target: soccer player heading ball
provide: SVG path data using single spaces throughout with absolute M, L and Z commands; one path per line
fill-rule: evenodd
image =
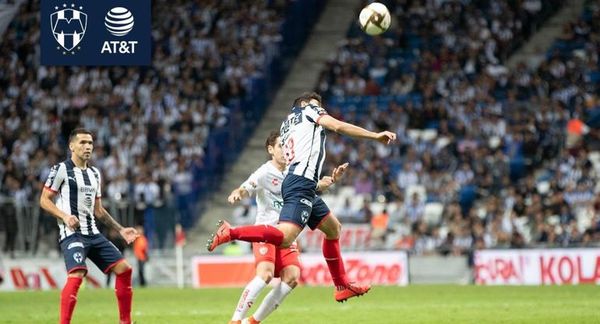
M 396 134 L 388 131 L 376 133 L 351 124 L 340 121 L 328 115 L 322 106 L 320 94 L 312 93 L 304 93 L 294 101 L 294 105 L 291 112 L 283 122 L 280 131 L 281 140 L 287 165 L 287 174 L 282 185 L 283 205 L 277 226 L 261 225 L 244 226 L 233 228 L 225 221 L 219 221 L 217 230 L 208 241 L 207 249 L 212 252 L 218 245 L 234 240 L 253 242 L 267 242 L 286 249 L 292 244 L 306 225 L 313 230 L 317 228 L 325 234 L 323 245 L 323 253 L 336 288 L 334 298 L 341 303 L 349 298 L 362 295 L 369 291 L 370 286 L 351 283 L 347 278 L 340 250 L 339 241 L 341 224 L 316 192 L 323 162 L 326 154 L 325 149 L 326 129 L 348 136 L 375 140 L 387 145 L 396 140 Z
M 230 324 L 248 323 L 253 324 L 260 323 L 277 308 L 297 284 L 300 273 L 299 252 L 295 243 L 288 248 L 281 248 L 269 243 L 252 243 L 255 257 L 256 271 L 256 277 L 247 284 L 241 295 L 231 320 Z M 268 137 L 265 144 L 266 151 L 271 155 L 271 159 L 258 168 L 250 177 L 229 195 L 228 201 L 233 204 L 250 195 L 256 195 L 257 211 L 255 224 L 276 225 L 278 221 L 283 202 L 281 191 L 285 168 L 287 164 L 280 141 L 279 131 L 274 131 Z M 242 321 L 245 315 L 263 288 L 270 282 L 273 277 L 280 277 L 281 281 L 272 289 L 259 306 L 254 315 Z M 331 176 L 323 177 L 318 183 L 318 191 L 324 191 L 335 183 L 334 179 L 338 179 L 343 176 L 348 163 L 336 167 Z

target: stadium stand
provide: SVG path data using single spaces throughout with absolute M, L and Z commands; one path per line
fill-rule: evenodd
M 366 38 L 354 24 L 347 38 L 324 69 L 316 89 L 325 96 L 329 112 L 335 117 L 374 129 L 395 129 L 401 145 L 391 148 L 329 136 L 327 166 L 349 161 L 353 165 L 345 180 L 324 197 L 344 223 L 372 224 L 381 248 L 404 248 L 418 254 L 465 254 L 474 248 L 593 245 L 600 241 L 598 215 L 600 201 L 595 197 L 600 161 L 595 131 L 583 141 L 566 147 L 567 123 L 574 118 L 585 120 L 599 107 L 598 39 L 600 10 L 597 1 L 588 1 L 580 19 L 566 26 L 540 66 L 533 69 L 523 64 L 512 70 L 503 64 L 563 3 L 557 0 L 500 1 L 461 1 L 385 1 L 397 23 L 382 37 Z M 0 48 L 0 185 L 2 215 L 0 225 L 6 251 L 37 249 L 40 237 L 55 240 L 57 230 L 52 217 L 41 217 L 34 202 L 49 166 L 64 158 L 65 135 L 76 125 L 86 126 L 97 133 L 95 164 L 107 171 L 103 193 L 115 215 L 126 224 L 145 223 L 153 246 L 161 248 L 172 244 L 172 229 L 178 221 L 188 229 L 195 223 L 199 203 L 209 194 L 246 142 L 294 54 L 302 45 L 312 21 L 303 21 L 298 15 L 300 5 L 319 7 L 319 0 L 284 5 L 277 1 L 201 1 L 201 5 L 180 0 L 173 3 L 154 2 L 154 66 L 142 69 L 45 67 L 36 65 L 37 49 L 38 2 L 27 0 L 7 30 Z M 237 223 L 245 223 L 253 208 L 249 202 L 236 212 Z
M 187 229 L 193 226 L 199 214 L 200 203 L 218 183 L 228 164 L 235 159 L 287 69 L 290 60 L 302 45 L 317 16 L 306 19 L 300 12 L 322 8 L 324 2 L 311 0 L 288 3 L 277 1 L 228 1 L 206 0 L 194 2 L 180 0 L 172 2 L 153 1 L 153 66 L 144 68 L 88 68 L 39 66 L 39 1 L 26 1 L 5 32 L 0 48 L 0 185 L 2 208 L 0 230 L 5 239 L 5 250 L 11 252 L 17 249 L 36 251 L 40 237 L 56 242 L 56 226 L 53 217 L 40 217 L 36 200 L 50 166 L 66 158 L 65 145 L 70 130 L 77 126 L 86 127 L 96 133 L 94 164 L 104 170 L 104 201 L 123 224 L 144 224 L 152 247 L 161 248 L 172 244 L 175 223 L 179 222 Z M 23 224 L 23 218 L 34 224 Z
M 563 35 L 557 39 L 541 66 L 533 69 L 521 64 L 510 71 L 503 63 L 561 5 L 560 1 L 527 1 L 433 2 L 385 1 L 393 13 L 393 20 L 399 23 L 381 37 L 367 38 L 355 25 L 350 28 L 347 38 L 323 71 L 315 90 L 325 95 L 329 113 L 337 118 L 375 129 L 395 129 L 401 145 L 392 148 L 333 135 L 329 136 L 327 161 L 330 166 L 349 161 L 352 167 L 339 186 L 323 197 L 344 223 L 372 224 L 376 247 L 407 249 L 417 254 L 467 254 L 475 248 L 593 245 L 600 241 L 598 212 L 600 203 L 596 197 L 598 166 L 596 141 L 591 137 L 573 147 L 566 147 L 567 123 L 572 118 L 584 119 L 598 107 L 598 17 L 600 12 L 597 0 L 588 2 L 580 20 L 565 25 Z M 253 211 L 249 201 L 235 214 L 240 222 Z M 388 226 L 382 235 L 381 224 Z
M 327 197 L 334 209 L 345 210 L 342 214 L 359 215 L 363 223 L 384 210 L 390 214 L 388 248 L 402 246 L 418 253 L 466 253 L 473 248 L 518 247 L 538 245 L 561 246 L 594 244 L 599 241 L 596 190 L 596 165 L 589 158 L 592 148 L 588 145 L 565 148 L 566 126 L 570 118 L 585 118 L 598 104 L 597 18 L 599 13 L 598 3 L 590 1 L 580 19 L 565 26 L 563 34 L 548 52 L 547 58 L 539 68 L 532 70 L 522 64 L 512 71 L 502 65 L 518 45 L 523 43 L 544 19 L 561 5 L 556 1 L 537 1 L 541 6 L 526 7 L 532 2 L 520 2 L 523 7 L 514 7 L 517 2 L 485 1 L 464 6 L 457 2 L 444 2 L 438 7 L 432 1 L 426 5 L 396 5 L 394 20 L 402 23 L 382 38 L 366 38 L 353 27 L 347 39 L 323 72 L 317 90 L 327 95 L 329 112 L 339 118 L 378 129 L 397 129 L 401 146 L 393 149 L 365 143 L 357 144 L 333 135 L 329 142 L 329 164 L 351 161 L 354 175 L 344 179 L 347 188 Z M 348 199 L 359 194 L 365 199 Z

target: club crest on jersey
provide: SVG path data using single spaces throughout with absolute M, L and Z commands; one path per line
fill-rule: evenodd
M 301 214 L 301 220 L 304 225 L 307 221 L 309 216 L 309 212 L 307 210 L 303 210 Z
M 84 37 L 87 29 L 87 24 L 88 18 L 87 14 L 82 11 L 83 7 L 79 6 L 77 10 L 74 4 L 71 4 L 71 8 L 68 8 L 66 4 L 63 4 L 63 9 L 57 6 L 53 7 L 56 11 L 50 15 L 51 28 L 54 37 L 58 44 L 65 50 L 69 52 L 71 51 L 80 44 Z
M 83 256 L 81 252 L 77 252 L 73 254 L 73 256 L 74 260 L 78 263 L 81 263 L 83 260 Z
M 277 186 L 279 182 L 280 181 L 276 178 L 273 178 L 272 180 L 272 184 L 273 186 Z
M 268 247 L 262 246 L 264 247 L 260 247 L 259 249 L 259 253 L 262 255 L 266 255 L 268 251 Z

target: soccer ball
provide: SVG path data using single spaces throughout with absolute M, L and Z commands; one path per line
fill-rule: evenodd
M 390 27 L 391 19 L 390 12 L 384 4 L 376 2 L 373 2 L 362 9 L 359 16 L 359 23 L 363 31 L 370 35 L 378 35 L 386 31 Z

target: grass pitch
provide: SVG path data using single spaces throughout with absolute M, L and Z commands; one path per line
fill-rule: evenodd
M 336 303 L 332 296 L 332 288 L 298 287 L 264 323 L 322 323 L 326 324 L 383 323 L 600 323 L 600 288 L 593 286 L 492 287 L 464 286 L 436 286 L 414 285 L 407 287 L 375 287 L 365 296 L 354 298 L 343 304 Z M 241 289 L 172 289 L 150 288 L 146 289 L 135 289 L 133 311 L 135 323 L 141 324 L 152 323 L 228 323 Z M 58 323 L 59 291 L 43 292 L 26 292 L 0 293 L 0 323 Z M 112 289 L 92 290 L 83 288 L 79 294 L 78 302 L 72 323 L 118 323 L 116 300 Z M 257 308 L 258 303 L 267 292 L 264 292 L 250 312 Z

